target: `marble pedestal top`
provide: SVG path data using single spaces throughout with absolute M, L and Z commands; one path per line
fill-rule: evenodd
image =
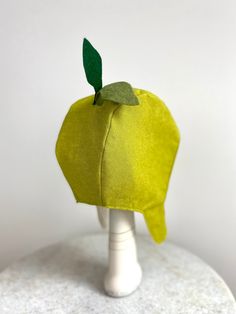
M 200 259 L 182 248 L 167 242 L 162 245 L 157 245 L 147 236 L 137 236 L 137 241 L 139 261 L 143 270 L 143 279 L 139 288 L 132 294 L 126 297 L 117 299 L 104 295 L 103 280 L 107 265 L 107 254 L 108 238 L 107 234 L 91 234 L 68 240 L 64 242 L 47 247 L 11 265 L 0 274 L 0 314 L 7 314 L 99 314 L 205 314 L 215 314 L 219 313 L 236 314 L 236 308 L 235 301 L 230 291 L 224 282 L 215 271 Z

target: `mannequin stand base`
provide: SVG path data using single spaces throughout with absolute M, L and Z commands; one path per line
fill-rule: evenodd
M 134 292 L 138 287 L 140 284 L 142 277 L 142 271 L 140 266 L 138 263 L 128 272 L 130 273 L 125 273 L 119 276 L 111 277 L 108 271 L 107 274 L 106 272 L 104 283 L 106 293 L 110 296 L 115 297 L 122 297 L 127 296 Z

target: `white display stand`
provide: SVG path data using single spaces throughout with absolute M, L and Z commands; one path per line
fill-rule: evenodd
M 215 271 L 200 259 L 189 252 L 173 244 L 167 242 L 162 245 L 155 244 L 149 236 L 136 236 L 139 261 L 143 271 L 143 276 L 141 284 L 135 292 L 126 297 L 120 298 L 113 298 L 105 294 L 103 282 L 107 271 L 108 257 L 107 251 L 108 243 L 107 233 L 78 236 L 78 237 L 43 249 L 13 264 L 0 274 L 0 314 L 7 314 L 128 314 L 214 314 L 218 313 L 231 314 L 236 314 L 236 308 L 235 301 L 228 287 Z
M 125 210 L 110 209 L 109 222 L 109 244 L 108 269 L 104 281 L 104 287 L 107 294 L 114 297 L 123 297 L 128 295 L 137 289 L 141 281 L 142 275 L 142 271 L 137 259 L 137 254 L 135 236 L 135 231 L 134 212 Z

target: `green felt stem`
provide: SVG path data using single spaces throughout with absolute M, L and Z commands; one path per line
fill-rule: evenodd
M 102 87 L 102 60 L 100 55 L 97 51 L 86 38 L 84 38 L 83 45 L 83 63 L 86 76 L 88 83 L 94 87 L 94 88 L 96 94 Z

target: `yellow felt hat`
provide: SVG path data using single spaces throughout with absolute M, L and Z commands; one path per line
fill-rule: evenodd
M 135 100 L 135 105 L 127 105 L 108 99 L 100 100 L 100 105 L 96 105 L 93 95 L 79 100 L 72 105 L 63 122 L 56 145 L 56 156 L 62 170 L 74 194 L 76 200 L 80 202 L 110 208 L 136 211 L 143 214 L 148 228 L 154 240 L 159 243 L 166 238 L 166 230 L 164 206 L 169 180 L 179 144 L 180 138 L 179 132 L 175 122 L 168 109 L 161 99 L 147 91 L 139 89 L 132 89 Z

